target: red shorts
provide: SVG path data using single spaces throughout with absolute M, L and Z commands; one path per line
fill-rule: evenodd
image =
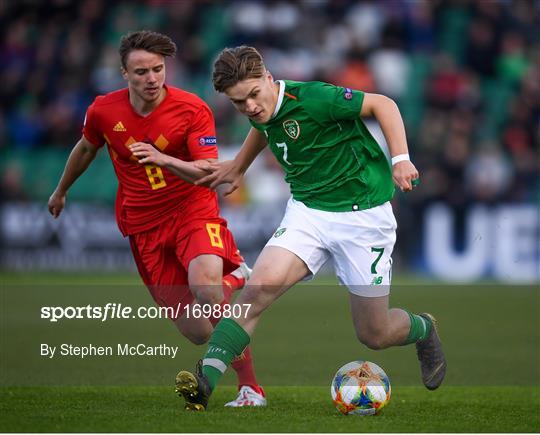
M 140 275 L 155 300 L 160 306 L 164 306 L 177 308 L 180 303 L 182 307 L 193 302 L 194 298 L 188 286 L 188 267 L 191 260 L 200 255 L 207 254 L 217 255 L 223 259 L 223 272 L 224 276 L 236 269 L 243 261 L 231 232 L 228 230 L 226 221 L 219 217 L 186 221 L 180 218 L 180 213 L 174 213 L 170 218 L 148 231 L 135 234 L 129 236 L 132 252 Z M 179 308 L 178 313 L 182 313 L 183 308 Z

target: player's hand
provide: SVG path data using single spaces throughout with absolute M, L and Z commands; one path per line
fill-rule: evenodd
M 66 195 L 55 191 L 50 197 L 48 201 L 48 209 L 51 215 L 56 218 L 60 215 L 65 206 Z
M 208 173 L 212 173 L 213 172 L 212 168 L 213 162 L 210 162 L 206 160 L 198 160 L 193 162 L 194 167 L 197 169 L 204 171 Z
M 243 177 L 243 173 L 239 171 L 235 164 L 235 161 L 230 160 L 228 161 L 212 163 L 208 162 L 208 165 L 205 165 L 206 169 L 202 167 L 199 168 L 211 172 L 211 173 L 201 178 L 194 183 L 197 185 L 202 185 L 210 187 L 212 189 L 216 189 L 219 185 L 228 183 L 231 185 L 224 192 L 225 197 L 230 194 L 240 187 Z
M 419 173 L 411 161 L 406 160 L 396 163 L 393 167 L 393 181 L 403 192 L 407 192 L 412 190 L 414 186 L 418 182 L 413 182 L 413 180 L 419 180 Z
M 129 148 L 133 155 L 138 158 L 138 162 L 141 164 L 153 164 L 159 166 L 165 166 L 167 163 L 167 154 L 162 153 L 150 144 L 143 142 L 137 142 L 130 145 Z

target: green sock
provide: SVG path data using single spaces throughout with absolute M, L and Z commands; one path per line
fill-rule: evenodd
M 431 331 L 432 325 L 431 321 L 419 315 L 411 313 L 406 311 L 409 316 L 411 324 L 409 334 L 406 340 L 403 344 L 405 345 L 415 343 L 428 337 Z
M 236 322 L 229 318 L 223 318 L 215 327 L 209 341 L 207 351 L 203 358 L 203 363 L 202 372 L 207 378 L 212 390 L 223 375 L 233 359 L 241 354 L 250 342 L 250 337 L 242 327 Z

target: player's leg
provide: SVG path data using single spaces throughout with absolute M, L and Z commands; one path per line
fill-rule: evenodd
M 444 377 L 446 365 L 433 317 L 427 314 L 418 315 L 399 308 L 389 309 L 389 298 L 392 265 L 391 256 L 395 241 L 395 223 L 390 204 L 386 203 L 368 210 L 343 214 L 343 225 L 333 224 L 335 241 L 333 251 L 337 274 L 341 282 L 347 285 L 351 294 L 351 307 L 354 326 L 359 340 L 372 349 L 383 349 L 391 346 L 416 343 L 421 364 L 423 381 L 427 388 L 433 389 L 438 387 Z
M 404 344 L 409 334 L 410 328 L 410 322 L 408 313 L 401 309 L 389 309 L 389 296 L 370 297 L 360 296 L 350 292 L 350 302 L 353 322 L 356 334 L 360 342 L 372 349 L 383 349 L 391 346 Z
M 311 227 L 302 214 L 301 210 L 291 200 L 279 229 L 270 240 L 258 258 L 247 286 L 238 297 L 232 309 L 242 314 L 238 317 L 222 319 L 215 328 L 210 339 L 207 351 L 195 374 L 186 371 L 178 373 L 186 391 L 205 399 L 200 405 L 189 409 L 205 410 L 210 393 L 235 356 L 240 355 L 249 342 L 250 338 L 263 311 L 278 297 L 298 281 L 317 272 L 328 257 L 328 252 L 322 248 L 316 235 L 316 229 Z
M 253 364 L 253 359 L 250 346 L 247 346 L 243 352 L 231 362 L 231 366 L 237 375 L 238 381 L 238 393 L 235 399 L 226 403 L 225 406 L 230 407 L 259 406 L 266 406 L 267 402 L 266 398 L 266 394 L 263 388 L 258 384 Z
M 191 410 L 201 411 L 206 409 L 211 392 L 234 359 L 241 355 L 250 342 L 250 337 L 263 311 L 292 285 L 304 277 L 309 271 L 303 262 L 292 253 L 282 248 L 272 247 L 265 247 L 254 266 L 253 273 L 246 287 L 238 297 L 231 312 L 235 312 L 235 306 L 240 307 L 241 316 L 237 318 L 224 318 L 216 326 L 209 341 L 207 350 L 203 358 L 197 366 L 195 373 L 184 371 L 179 372 L 176 379 L 176 387 L 178 392 L 186 398 L 186 409 Z M 243 304 L 249 304 L 248 310 Z
M 213 330 L 213 326 L 209 320 L 203 317 L 197 318 L 191 316 L 187 317 L 185 310 L 181 316 L 172 320 L 180 333 L 194 344 L 199 345 L 206 344 Z
M 233 237 L 227 226 L 226 221 L 218 216 L 203 219 L 199 218 L 179 224 L 176 240 L 176 251 L 177 257 L 188 271 L 190 285 L 198 300 L 202 303 L 219 303 L 225 299 L 229 299 L 233 292 L 243 287 L 251 271 L 238 251 Z
M 246 287 L 238 297 L 231 311 L 240 313 L 240 316 L 233 318 L 224 318 L 216 326 L 209 341 L 207 350 L 202 361 L 201 374 L 212 391 L 215 386 L 233 360 L 241 354 L 247 346 L 263 311 L 275 300 L 289 288 L 308 274 L 309 270 L 303 261 L 293 253 L 283 248 L 272 246 L 266 246 L 260 255 L 253 269 L 252 275 Z
M 195 344 L 202 344 L 207 342 L 213 328 L 209 320 L 205 318 L 195 318 L 186 316 L 184 309 L 193 303 L 194 298 L 188 287 L 188 277 L 187 272 L 177 258 L 173 249 L 166 248 L 168 244 L 169 232 L 159 226 L 149 231 L 130 236 L 130 245 L 137 268 L 142 279 L 157 304 L 172 309 L 169 316 L 181 334 Z
M 252 275 L 246 287 L 240 294 L 234 303 L 240 307 L 249 306 L 249 310 L 244 309 L 241 316 L 234 320 L 242 327 L 248 335 L 252 336 L 263 311 L 267 308 L 280 296 L 295 284 L 311 273 L 305 262 L 294 253 L 279 246 L 266 246 L 258 257 L 253 269 Z
M 230 292 L 222 292 L 222 281 L 223 259 L 219 255 L 198 255 L 190 261 L 188 269 L 189 285 L 197 300 L 201 304 L 208 304 L 213 307 L 222 307 L 218 310 L 212 309 L 212 313 L 209 319 L 213 327 L 219 322 L 222 313 L 226 308 L 230 308 Z M 231 364 L 237 374 L 239 394 L 236 400 L 231 401 L 227 405 L 232 407 L 245 406 L 266 406 L 266 401 L 264 391 L 257 381 L 250 350 L 248 346 Z M 230 283 L 231 276 L 228 277 Z
M 188 268 L 190 286 L 196 297 L 200 303 L 214 304 L 223 301 L 229 301 L 234 291 L 238 290 L 244 287 L 251 273 L 251 269 L 247 265 L 242 257 L 237 250 L 233 256 L 227 259 L 227 270 L 234 266 L 233 271 L 225 275 L 223 272 L 225 266 L 222 255 L 227 255 L 228 250 L 211 254 L 204 254 L 190 260 Z M 198 243 L 191 238 L 189 243 Z M 231 234 L 228 238 L 233 240 Z
M 241 313 L 240 317 L 233 314 L 232 319 L 225 319 L 225 324 L 218 324 L 215 335 L 217 339 L 213 341 L 214 336 L 210 338 L 209 348 L 214 345 L 218 347 L 223 345 L 219 340 L 220 331 L 226 334 L 231 332 L 230 326 L 237 327 L 239 332 L 246 331 L 251 336 L 262 313 L 272 302 L 289 288 L 309 273 L 305 263 L 290 251 L 282 248 L 269 246 L 263 250 L 256 263 L 248 285 L 240 294 L 231 310 L 232 313 Z M 216 370 L 216 364 L 223 369 L 223 363 L 227 364 L 228 360 L 219 362 L 214 361 L 216 352 L 207 352 L 203 360 L 202 373 L 207 376 L 213 389 L 224 371 Z M 238 398 L 234 402 L 229 402 L 226 406 L 242 406 L 242 404 L 256 402 L 258 398 L 249 388 L 241 387 Z M 250 356 L 250 347 L 246 345 L 245 350 L 238 356 L 239 346 L 235 353 L 237 355 L 230 365 L 240 374 L 237 366 Z
M 198 317 L 191 315 L 188 316 L 186 311 L 192 307 L 196 300 L 190 288 L 189 283 L 188 273 L 173 253 L 175 260 L 171 259 L 167 267 L 161 268 L 161 281 L 170 276 L 169 281 L 174 283 L 166 294 L 162 289 L 162 298 L 165 298 L 168 306 L 180 306 L 177 317 L 172 319 L 179 332 L 193 343 L 197 345 L 203 344 L 207 342 L 213 330 L 213 326 L 208 318 L 202 316 Z
M 213 305 L 222 303 L 224 298 L 222 286 L 223 272 L 223 260 L 220 256 L 212 254 L 203 254 L 195 257 L 190 260 L 188 266 L 188 280 L 189 286 L 197 301 L 201 304 L 206 304 Z
M 215 326 L 223 313 L 230 309 L 230 299 L 233 291 L 244 286 L 246 279 L 251 271 L 247 266 L 239 253 L 232 235 L 226 226 L 226 222 L 219 218 L 203 222 L 199 221 L 189 224 L 184 224 L 179 235 L 187 234 L 187 237 L 178 237 L 182 242 L 177 244 L 177 253 L 183 264 L 187 264 L 190 287 L 198 303 L 211 305 L 211 311 L 210 322 Z M 264 406 L 266 402 L 264 391 L 257 381 L 250 351 L 248 347 L 232 364 L 238 378 L 239 394 L 236 400 L 229 402 L 228 406 Z M 223 279 L 224 272 L 228 273 Z
M 389 296 L 371 297 L 359 296 L 351 293 L 350 298 L 353 321 L 358 339 L 364 344 L 372 349 L 383 349 L 391 346 L 400 345 L 416 344 L 418 358 L 421 364 L 422 380 L 427 389 L 432 390 L 438 388 L 443 381 L 446 371 L 446 362 L 434 317 L 428 313 L 416 314 L 400 308 L 388 309 Z
M 259 256 L 254 267 L 252 276 L 248 282 L 248 288 L 241 293 L 236 301 L 237 304 L 252 304 L 248 314 L 236 320 L 248 333 L 252 335 L 261 313 L 279 296 L 298 281 L 312 278 L 326 262 L 329 257 L 329 253 L 324 247 L 318 234 L 317 223 L 312 220 L 309 214 L 309 210 L 305 205 L 290 198 L 283 220 Z
M 223 299 L 220 281 L 223 265 L 221 257 L 213 255 L 204 255 L 194 258 L 189 265 L 189 281 L 198 303 L 216 306 L 229 303 L 229 298 Z M 264 392 L 257 382 L 250 351 L 246 350 L 239 360 L 233 363 L 233 368 L 238 372 L 239 388 L 242 392 L 242 401 L 233 401 L 231 406 L 260 406 L 266 404 Z M 182 315 L 174 320 L 176 326 L 182 334 L 195 344 L 202 344 L 207 342 L 213 329 L 219 318 L 212 314 L 211 318 L 192 316 L 187 316 L 183 310 Z M 196 301 L 193 295 L 184 305 L 188 307 Z M 183 270 L 183 266 L 177 264 L 176 269 L 179 273 Z M 183 277 L 176 280 L 188 283 L 187 277 Z
M 238 394 L 235 399 L 225 404 L 225 406 L 230 407 L 259 406 L 266 406 L 266 395 L 262 387 L 258 383 L 255 374 L 251 349 L 248 345 L 242 353 L 232 361 L 231 366 L 237 374 L 238 380 Z M 242 262 L 239 268 L 224 277 L 223 282 L 224 293 L 227 303 L 230 303 L 231 295 L 234 290 L 244 288 L 251 275 L 252 271 L 241 257 Z M 219 319 L 215 319 L 214 328 Z

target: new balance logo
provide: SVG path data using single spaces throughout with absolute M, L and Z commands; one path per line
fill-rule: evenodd
M 126 129 L 121 121 L 120 121 L 113 127 L 113 131 L 118 132 L 122 132 L 126 131 Z
M 381 285 L 383 280 L 383 278 L 382 276 L 378 276 L 373 278 L 371 285 Z

